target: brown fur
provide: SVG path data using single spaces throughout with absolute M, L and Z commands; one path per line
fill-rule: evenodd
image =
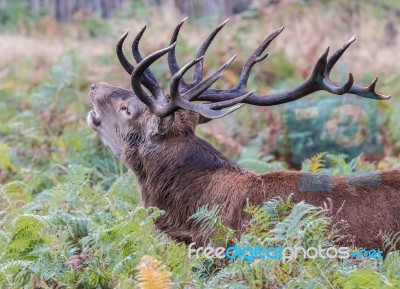
M 193 223 L 187 221 L 189 217 L 204 205 L 221 205 L 220 213 L 223 224 L 242 232 L 249 218 L 243 210 L 247 201 L 257 206 L 276 196 L 285 198 L 292 194 L 294 202 L 303 201 L 321 207 L 328 198 L 332 200 L 332 212 L 338 212 L 334 217 L 336 221 L 346 220 L 348 225 L 348 233 L 354 235 L 355 245 L 366 248 L 382 248 L 382 234 L 400 231 L 400 170 L 393 170 L 361 176 L 331 176 L 283 170 L 257 175 L 242 168 L 227 158 L 205 141 L 195 135 L 194 130 L 199 121 L 198 114 L 182 110 L 177 111 L 172 119 L 161 121 L 147 111 L 131 92 L 122 89 L 110 97 L 110 90 L 117 89 L 101 83 L 91 95 L 92 102 L 102 124 L 97 126 L 88 118 L 89 125 L 101 134 L 106 143 L 120 143 L 121 147 L 112 149 L 120 152 L 119 157 L 135 173 L 141 189 L 142 200 L 145 207 L 154 206 L 166 211 L 166 214 L 157 221 L 158 228 L 177 240 L 188 242 L 203 242 L 202 237 Z M 120 103 L 128 101 L 136 117 L 129 120 L 128 125 L 118 117 Z M 118 140 L 106 139 L 116 137 L 109 129 L 117 125 Z M 104 105 L 104 99 L 107 99 L 108 106 Z M 110 123 L 114 125 L 107 128 Z

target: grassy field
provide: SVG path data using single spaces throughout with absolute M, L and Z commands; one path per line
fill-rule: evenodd
M 140 195 L 133 175 L 119 162 L 86 125 L 86 114 L 90 109 L 87 96 L 91 82 L 102 81 L 130 89 L 130 78 L 120 66 L 114 52 L 116 42 L 128 27 L 130 41 L 146 22 L 148 27 L 141 44 L 142 54 L 148 54 L 167 45 L 175 25 L 185 17 L 168 5 L 157 8 L 133 4 L 106 21 L 96 17 L 85 18 L 78 15 L 75 22 L 59 24 L 49 17 L 30 16 L 19 10 L 1 11 L 10 15 L 0 28 L 0 288 L 309 288 L 400 288 L 400 252 L 392 252 L 383 260 L 300 259 L 284 263 L 274 260 L 257 260 L 248 265 L 242 260 L 223 262 L 217 259 L 188 259 L 186 245 L 175 242 L 154 229 L 154 220 L 163 213 L 155 208 L 143 208 L 140 204 Z M 292 148 L 283 107 L 265 108 L 247 106 L 228 117 L 203 126 L 197 132 L 230 157 L 249 169 L 260 173 L 280 168 L 293 168 L 337 174 L 346 174 L 400 167 L 400 104 L 396 97 L 400 94 L 400 67 L 399 40 L 386 44 L 385 27 L 390 19 L 399 27 L 400 19 L 375 6 L 364 5 L 356 16 L 348 12 L 345 2 L 333 1 L 329 4 L 311 5 L 299 1 L 267 6 L 255 0 L 255 8 L 242 14 L 233 16 L 206 55 L 205 70 L 208 74 L 237 52 L 238 57 L 216 86 L 230 88 L 237 82 L 243 62 L 268 33 L 283 25 L 287 28 L 268 49 L 270 56 L 253 70 L 248 86 L 262 93 L 289 88 L 306 78 L 319 55 L 330 45 L 333 50 L 338 48 L 356 33 L 358 41 L 346 53 L 331 77 L 339 79 L 350 70 L 365 86 L 376 75 L 380 76 L 377 91 L 394 96 L 387 102 L 376 102 L 383 151 L 370 162 L 361 156 L 354 160 L 334 152 L 323 153 L 304 161 L 301 167 L 291 162 Z M 314 208 L 306 204 L 292 204 L 290 200 L 273 199 L 261 208 L 246 208 L 254 217 L 246 233 L 238 241 L 230 230 L 221 225 L 213 207 L 202 211 L 194 217 L 204 220 L 215 232 L 214 246 L 236 243 L 245 246 L 254 246 L 265 240 L 265 246 L 281 243 L 291 246 L 300 244 L 307 247 L 321 245 L 328 246 L 341 237 L 340 232 L 329 229 L 328 209 Z M 202 19 L 189 19 L 176 46 L 180 65 L 192 59 L 207 34 L 222 21 L 211 17 Z M 166 87 L 170 78 L 165 59 L 155 64 L 153 71 Z M 388 235 L 382 247 L 390 249 L 400 238 Z M 326 97 L 327 93 L 318 93 L 311 97 L 318 100 Z M 318 149 L 318 143 L 311 143 L 312 148 Z

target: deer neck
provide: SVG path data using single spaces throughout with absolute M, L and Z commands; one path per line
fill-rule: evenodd
M 206 183 L 211 182 L 214 175 L 222 171 L 240 173 L 245 171 L 222 154 L 207 142 L 191 133 L 187 135 L 155 142 L 149 143 L 144 142 L 133 149 L 130 148 L 125 150 L 123 158 L 126 165 L 133 171 L 136 176 L 140 186 L 143 200 L 146 206 L 158 206 L 172 196 L 178 196 L 180 192 L 188 190 L 184 187 L 190 186 L 201 180 L 203 186 L 193 186 L 193 190 L 198 190 L 193 194 L 200 194 Z

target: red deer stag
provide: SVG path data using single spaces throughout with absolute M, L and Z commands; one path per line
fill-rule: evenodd
M 224 90 L 210 88 L 232 61 L 233 57 L 211 75 L 203 79 L 202 75 L 204 55 L 217 33 L 222 29 L 226 22 L 217 27 L 203 43 L 192 61 L 180 68 L 175 57 L 175 45 L 183 20 L 175 29 L 169 46 L 142 58 L 138 46 L 146 27 L 142 29 L 132 43 L 132 53 L 138 65 L 134 68 L 124 55 L 122 48 L 127 31 L 117 43 L 116 52 L 122 66 L 131 76 L 132 91 L 101 83 L 93 84 L 89 95 L 94 109 L 88 115 L 88 125 L 100 135 L 107 146 L 134 172 L 140 185 L 143 206 L 156 206 L 167 213 L 157 221 L 157 227 L 175 239 L 187 242 L 201 242 L 202 238 L 197 226 L 187 219 L 203 205 L 219 205 L 223 224 L 242 232 L 249 217 L 243 210 L 247 201 L 257 206 L 276 196 L 286 197 L 293 193 L 292 199 L 296 202 L 303 201 L 321 207 L 329 197 L 338 220 L 346 220 L 356 245 L 364 247 L 378 247 L 382 245 L 381 233 L 400 232 L 400 170 L 393 170 L 373 174 L 349 176 L 332 176 L 284 170 L 270 172 L 260 175 L 245 170 L 223 155 L 208 143 L 194 134 L 196 125 L 227 115 L 245 104 L 271 106 L 293 101 L 320 90 L 339 95 L 347 93 L 378 100 L 386 100 L 390 97 L 375 93 L 376 79 L 367 87 L 356 85 L 350 73 L 345 83 L 338 83 L 330 80 L 330 71 L 341 56 L 355 39 L 354 37 L 328 59 L 328 48 L 318 59 L 309 78 L 298 86 L 285 92 L 260 96 L 246 89 L 250 71 L 254 64 L 265 59 L 268 54 L 262 54 L 272 40 L 282 32 L 283 27 L 269 35 L 246 61 L 236 88 Z M 169 92 L 164 92 L 149 69 L 150 65 L 167 53 L 171 78 Z M 188 83 L 181 77 L 194 66 L 193 82 Z

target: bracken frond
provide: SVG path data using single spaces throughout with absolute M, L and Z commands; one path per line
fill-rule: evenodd
M 219 223 L 220 223 L 219 216 L 220 206 L 218 205 L 213 205 L 210 209 L 208 205 L 203 205 L 205 206 L 200 207 L 195 213 L 188 218 L 188 220 L 194 220 L 194 224 L 199 225 L 200 225 L 200 230 L 205 233 L 210 233 L 214 231 Z
M 326 154 L 326 152 L 321 152 L 319 153 L 318 153 L 310 159 L 310 172 L 317 173 L 321 172 L 325 165 L 325 160 L 323 159 Z
M 172 288 L 172 284 L 171 277 L 172 273 L 166 269 L 164 265 L 158 260 L 151 256 L 146 255 L 142 257 L 142 258 L 138 266 L 139 273 L 138 274 L 138 278 L 140 283 L 139 285 L 141 289 L 168 289 Z

